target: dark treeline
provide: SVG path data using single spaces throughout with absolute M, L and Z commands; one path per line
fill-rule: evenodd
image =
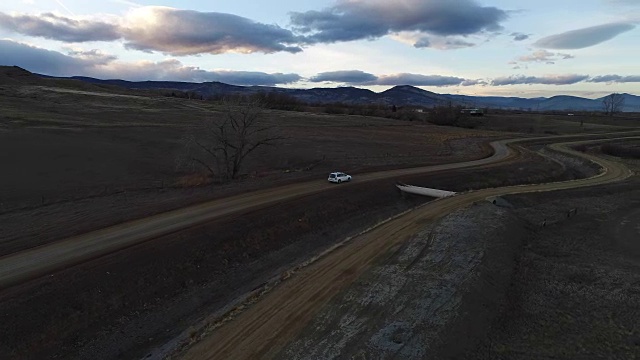
M 336 102 L 332 103 L 312 104 L 307 103 L 291 95 L 280 92 L 258 92 L 251 94 L 221 94 L 205 97 L 194 92 L 173 91 L 165 93 L 165 96 L 217 102 L 221 103 L 226 100 L 235 99 L 258 101 L 263 108 L 288 111 L 298 111 L 344 115 L 380 117 L 405 121 L 427 122 L 438 125 L 474 128 L 480 123 L 470 115 L 462 112 L 463 107 L 450 104 L 433 107 L 409 106 L 400 106 L 384 104 L 351 104 Z M 483 113 L 489 111 L 484 108 Z

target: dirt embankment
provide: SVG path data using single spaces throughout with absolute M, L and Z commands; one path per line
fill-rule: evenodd
M 637 359 L 640 355 L 640 242 L 640 194 L 637 177 L 621 184 L 551 193 L 532 194 L 509 196 L 508 200 L 516 206 L 515 213 L 534 229 L 525 240 L 525 247 L 518 261 L 513 282 L 509 290 L 509 300 L 503 316 L 497 319 L 479 347 L 465 355 L 469 359 L 628 359 Z M 546 219 L 546 227 L 540 226 Z
M 562 166 L 564 171 L 576 178 L 585 178 L 597 175 L 600 170 L 600 166 L 584 158 L 573 157 L 564 153 L 559 152 L 546 147 L 540 150 L 539 153 L 544 156 L 559 162 Z
M 514 262 L 526 231 L 519 220 L 508 211 L 486 202 L 453 213 L 434 225 L 426 225 L 424 230 L 390 253 L 382 256 L 381 263 L 338 296 L 316 316 L 295 341 L 289 344 L 276 358 L 299 359 L 316 358 L 331 359 L 354 358 L 449 358 L 461 354 L 475 343 L 487 329 L 500 308 L 510 281 Z

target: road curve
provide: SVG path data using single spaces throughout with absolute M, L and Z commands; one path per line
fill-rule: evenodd
M 188 207 L 125 223 L 0 257 L 0 290 L 16 285 L 34 278 L 108 254 L 168 234 L 229 215 L 238 214 L 302 196 L 329 190 L 336 186 L 325 181 L 318 180 L 256 191 Z M 458 163 L 376 172 L 359 175 L 354 183 L 340 186 L 355 186 L 359 183 L 408 175 L 423 174 L 439 171 L 481 166 L 498 163 L 517 156 L 510 146 L 518 142 L 562 138 L 619 136 L 630 132 L 620 133 L 561 136 L 502 140 L 491 142 L 495 154 L 483 159 Z
M 599 185 L 624 180 L 632 174 L 624 165 L 568 149 L 570 145 L 590 142 L 589 140 L 550 145 L 554 150 L 585 158 L 598 163 L 603 169 L 602 173 L 590 178 L 563 182 L 484 189 L 436 200 L 384 224 L 354 239 L 349 243 L 305 268 L 293 277 L 280 285 L 231 321 L 216 330 L 179 356 L 183 359 L 193 360 L 214 359 L 271 359 L 276 357 L 280 349 L 295 337 L 323 306 L 335 295 L 363 274 L 380 255 L 387 253 L 424 227 L 425 222 L 437 219 L 455 210 L 487 198 L 510 194 L 549 191 Z

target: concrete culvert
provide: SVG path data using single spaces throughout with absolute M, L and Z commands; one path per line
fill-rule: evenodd
M 492 197 L 487 199 L 489 201 L 494 205 L 495 205 L 499 207 L 510 208 L 514 208 L 514 206 L 509 202 L 503 198 L 501 197 Z

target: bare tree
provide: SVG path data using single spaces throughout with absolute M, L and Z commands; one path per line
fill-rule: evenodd
M 187 163 L 198 166 L 208 171 L 212 177 L 224 180 L 236 179 L 240 173 L 247 157 L 257 149 L 264 146 L 274 145 L 282 137 L 272 134 L 274 127 L 264 125 L 262 118 L 264 109 L 259 100 L 237 97 L 223 100 L 224 110 L 220 116 L 207 119 L 190 134 L 186 138 L 186 150 Z
M 605 113 L 612 117 L 616 113 L 621 112 L 624 107 L 625 99 L 624 95 L 619 93 L 613 93 L 603 98 L 602 102 Z

